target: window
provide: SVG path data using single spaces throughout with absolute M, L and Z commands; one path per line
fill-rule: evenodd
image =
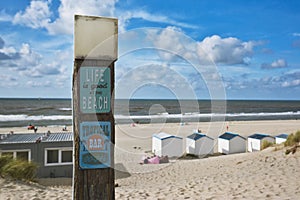
M 72 162 L 72 151 L 62 151 L 62 161 L 63 163 L 68 162 Z
M 58 163 L 59 160 L 58 159 L 59 156 L 58 155 L 59 151 L 57 150 L 48 150 L 47 153 L 47 163 Z
M 72 163 L 73 159 L 73 153 L 71 148 L 63 148 L 59 149 L 55 148 L 51 148 L 49 149 L 45 149 L 45 166 L 58 165 L 65 165 L 74 164 Z
M 16 158 L 19 159 L 27 161 L 29 161 L 29 153 L 27 152 L 16 152 Z
M 31 151 L 29 150 L 3 150 L 5 151 L 0 151 L 0 156 L 11 156 L 12 158 L 25 160 L 26 161 L 30 161 L 31 159 Z

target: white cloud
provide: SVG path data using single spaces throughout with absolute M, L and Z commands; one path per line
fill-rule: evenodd
M 49 5 L 50 1 L 31 1 L 29 6 L 26 8 L 24 12 L 20 11 L 15 15 L 12 22 L 15 24 L 19 24 L 27 26 L 35 29 L 38 28 L 43 28 L 47 26 L 50 21 L 51 12 L 49 8 Z
M 179 22 L 170 18 L 167 16 L 159 14 L 153 14 L 148 12 L 144 10 L 131 10 L 133 11 L 129 11 L 120 13 L 119 18 L 119 22 L 120 32 L 124 32 L 125 31 L 125 27 L 127 26 L 131 19 L 142 19 L 146 21 L 153 22 L 163 23 L 173 25 L 171 26 L 176 26 L 186 28 L 190 28 L 195 29 L 199 27 L 197 26 L 185 23 Z
M 58 16 L 55 20 L 51 20 L 51 17 L 53 17 L 53 14 L 50 9 L 51 0 L 46 1 L 36 0 L 32 0 L 29 5 L 24 11 L 20 11 L 14 15 L 12 22 L 15 24 L 18 24 L 30 27 L 35 29 L 40 28 L 46 28 L 50 34 L 56 35 L 57 34 L 72 34 L 73 30 L 74 14 L 88 15 L 105 16 L 113 16 L 115 8 L 115 4 L 118 0 L 87 0 L 83 1 L 65 0 L 60 0 L 60 4 L 58 10 Z M 7 16 L 3 14 L 2 15 L 6 20 Z
M 288 66 L 287 62 L 283 59 L 279 59 L 271 63 L 263 63 L 261 66 L 261 68 L 266 69 L 270 69 L 283 68 L 288 67 Z
M 282 83 L 282 87 L 293 87 L 300 86 L 300 79 L 295 79 L 297 80 L 287 81 L 286 81 Z
M 300 33 L 293 33 L 293 36 L 298 37 L 300 37 Z
M 0 82 L 5 82 L 16 81 L 16 78 L 13 77 L 9 75 L 0 74 L 0 78 L 2 81 Z
M 121 76 L 116 82 L 116 94 L 118 94 L 118 98 L 130 98 L 138 89 L 148 85 L 154 85 L 164 87 L 170 91 L 176 96 L 180 98 L 195 97 L 195 94 L 193 90 L 192 86 L 186 78 L 179 73 L 169 67 L 165 65 L 150 64 L 148 65 L 140 66 L 128 71 Z
M 10 46 L 11 47 L 2 47 L 4 48 L 0 49 L 0 52 L 8 55 L 14 54 L 18 53 L 17 52 L 15 48 Z
M 198 59 L 196 61 L 205 64 L 213 64 L 211 63 L 228 65 L 241 64 L 249 64 L 251 60 L 252 55 L 254 46 L 259 44 L 259 43 L 252 41 L 245 42 L 233 37 L 223 38 L 217 35 L 214 35 L 210 37 L 206 37 L 203 41 L 195 41 L 185 35 L 181 29 L 174 27 L 168 27 L 160 31 L 149 31 L 148 37 L 158 49 L 164 50 L 167 52 L 158 52 L 162 59 L 169 61 L 174 61 L 174 59 L 178 58 L 177 54 L 185 59 L 192 60 Z
M 62 82 L 66 80 L 66 79 L 70 79 L 71 70 L 67 71 L 66 61 L 71 60 L 67 58 L 72 57 L 69 52 L 68 50 L 67 52 L 61 51 L 57 51 L 50 57 L 45 58 L 43 57 L 42 56 L 39 62 L 35 63 L 26 69 L 21 72 L 20 71 L 21 75 L 25 76 L 38 78 L 48 76 L 50 79 L 49 75 L 51 76 L 56 76 L 57 82 Z M 55 57 L 55 59 L 52 58 Z M 68 78 L 65 77 L 67 76 Z
M 83 1 L 65 0 L 60 0 L 60 4 L 58 8 L 58 16 L 56 19 L 52 19 L 54 14 L 50 11 L 51 0 L 46 1 L 36 0 L 32 0 L 29 5 L 24 11 L 20 11 L 14 16 L 12 20 L 14 24 L 18 24 L 30 27 L 35 29 L 40 28 L 45 28 L 49 33 L 53 35 L 62 34 L 73 34 L 74 14 L 97 16 L 118 17 L 119 21 L 119 32 L 124 32 L 127 26 L 131 19 L 141 19 L 146 21 L 153 22 L 169 24 L 175 26 L 194 29 L 199 27 L 190 24 L 177 21 L 172 19 L 167 16 L 159 14 L 153 14 L 148 12 L 144 10 L 138 10 L 126 11 L 122 10 L 116 11 L 115 5 L 118 0 L 87 0 Z M 2 15 L 0 12 L 0 21 L 2 16 L 3 20 L 9 20 L 9 16 L 2 12 Z
M 74 14 L 88 15 L 103 16 L 113 16 L 115 7 L 114 7 L 117 0 L 87 0 L 83 1 L 65 0 L 61 0 L 61 3 L 58 9 L 58 11 L 59 17 L 54 21 L 48 24 L 47 29 L 48 30 L 50 34 L 72 34 L 73 30 Z
M 14 69 L 19 70 L 25 71 L 32 68 L 32 67 L 36 66 L 40 63 L 42 59 L 42 55 L 39 54 L 31 50 L 31 48 L 29 44 L 25 43 L 23 43 L 19 51 L 20 59 L 15 59 L 17 60 L 13 61 L 16 65 L 17 67 Z
M 33 81 L 31 80 L 26 82 L 26 86 L 31 87 L 50 87 L 54 84 L 52 82 L 48 81 L 40 82 L 42 81 Z
M 202 41 L 198 43 L 198 54 L 201 60 L 206 62 L 210 62 L 212 61 L 217 64 L 249 64 L 250 58 L 253 53 L 253 48 L 256 44 L 252 41 L 244 42 L 238 39 L 233 37 L 223 38 L 217 35 L 213 35 L 212 37 L 207 37 Z
M 14 20 L 13 19 L 13 17 L 6 13 L 5 10 L 1 10 L 0 13 L 0 21 L 4 21 L 5 22 Z
M 44 56 L 33 51 L 30 45 L 26 43 L 23 43 L 19 49 L 18 51 L 13 47 L 5 48 L 1 49 L 0 52 L 1 54 L 1 51 L 6 53 L 6 55 L 10 55 L 11 57 L 7 60 L 2 60 L 2 67 L 6 67 L 14 71 L 17 71 L 21 76 L 28 77 L 42 77 L 46 75 L 56 75 L 61 73 L 61 64 L 64 61 L 60 59 L 59 55 L 55 55 L 56 59 L 52 60 L 50 59 L 52 58 L 46 58 L 52 61 L 51 62 L 47 62 L 44 57 Z M 14 59 L 10 59 L 13 57 L 14 55 Z
M 196 42 L 190 38 L 185 35 L 183 31 L 179 28 L 172 26 L 170 26 L 163 29 L 151 30 L 150 29 L 147 33 L 147 39 L 151 41 L 157 49 L 159 55 L 160 55 L 161 59 L 168 62 L 177 61 L 179 58 L 191 60 L 196 58 Z
M 282 80 L 282 82 L 281 86 L 285 88 L 288 87 L 295 87 L 300 86 L 300 71 L 298 70 L 299 71 L 295 70 L 297 71 L 291 71 L 286 73 L 282 75 L 280 80 Z

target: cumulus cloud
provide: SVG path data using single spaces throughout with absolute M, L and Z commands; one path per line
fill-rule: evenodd
M 3 88 L 8 88 L 15 87 L 19 85 L 19 83 L 18 83 L 16 78 L 10 75 L 2 74 L 0 74 L 0 86 Z
M 128 71 L 119 78 L 116 83 L 116 93 L 124 98 L 125 97 L 130 97 L 135 91 L 144 86 L 149 85 L 155 85 L 162 86 L 170 91 L 177 96 L 179 96 L 182 98 L 193 97 L 194 93 L 192 86 L 186 78 L 181 74 L 177 72 L 171 68 L 165 65 L 151 64 L 148 65 L 140 66 Z
M 17 51 L 15 47 L 5 47 L 4 42 L 0 41 L 0 47 L 2 43 L 2 48 L 0 48 L 0 53 L 1 67 L 5 67 L 14 71 L 17 71 L 21 76 L 32 77 L 42 77 L 46 75 L 57 75 L 61 73 L 64 68 L 60 66 L 61 60 L 59 55 L 56 55 L 56 60 L 51 62 L 45 62 L 44 57 L 40 54 L 32 50 L 31 46 L 27 43 L 23 43 Z
M 19 58 L 17 59 L 13 59 L 10 64 L 14 64 L 10 66 L 14 66 L 14 69 L 18 71 L 25 71 L 30 69 L 35 66 L 36 66 L 41 62 L 42 58 L 42 56 L 31 49 L 30 45 L 26 43 L 23 43 L 20 49 L 17 54 L 19 55 Z
M 15 48 L 11 47 L 9 47 L 5 46 L 5 42 L 0 36 L 0 61 L 3 60 L 8 60 L 10 59 L 17 58 L 19 57 L 17 52 Z
M 113 16 L 114 11 L 117 0 L 89 0 L 83 1 L 65 0 L 61 0 L 61 3 L 58 9 L 59 17 L 54 21 L 48 24 L 47 29 L 48 30 L 50 34 L 72 34 L 73 32 L 73 28 L 74 14 L 88 15 Z
M 6 75 L 0 74 L 0 78 L 2 81 L 0 82 L 6 81 L 4 82 L 8 81 L 9 82 L 18 80 L 16 78 L 9 75 Z
M 60 4 L 58 8 L 58 18 L 51 20 L 51 17 L 53 17 L 53 14 L 50 10 L 51 0 L 46 1 L 36 0 L 32 0 L 29 5 L 24 11 L 20 11 L 14 15 L 12 22 L 15 24 L 19 24 L 36 29 L 39 28 L 45 28 L 51 34 L 73 34 L 73 28 L 74 14 L 91 15 L 109 16 L 113 16 L 115 7 L 116 0 L 87 0 L 83 1 L 65 0 L 60 0 Z
M 298 80 L 286 81 L 282 83 L 282 87 L 291 87 L 300 86 L 300 79 L 296 79 Z
M 49 8 L 49 5 L 50 1 L 31 1 L 29 6 L 26 8 L 24 12 L 23 11 L 19 11 L 14 17 L 12 23 L 17 24 L 24 25 L 35 29 L 36 28 L 42 28 L 47 27 L 47 26 L 50 21 L 51 12 Z
M 213 64 L 211 63 L 229 65 L 242 64 L 246 65 L 250 63 L 253 52 L 254 45 L 258 45 L 258 43 L 253 41 L 249 41 L 245 42 L 233 37 L 223 38 L 217 35 L 210 36 L 201 41 L 195 41 L 186 37 L 181 29 L 174 27 L 168 27 L 160 31 L 153 31 L 149 32 L 148 36 L 153 42 L 155 46 L 159 49 L 166 50 L 166 52 L 161 52 L 159 53 L 162 58 L 166 60 L 173 60 L 178 57 L 177 54 L 186 59 L 197 59 L 198 62 L 205 64 Z
M 192 59 L 196 57 L 195 51 L 196 47 L 192 40 L 189 41 L 187 37 L 180 28 L 169 26 L 164 29 L 158 30 L 152 30 L 148 31 L 147 35 L 147 39 L 152 42 L 157 49 L 160 56 L 163 60 L 168 61 L 175 61 L 180 57 L 187 59 Z
M 282 77 L 282 81 L 281 86 L 285 88 L 290 87 L 295 87 L 300 86 L 300 71 L 292 71 L 294 72 L 289 72 L 284 74 Z
M 244 42 L 238 39 L 233 37 L 223 38 L 217 35 L 212 35 L 214 36 L 207 37 L 202 41 L 198 43 L 197 49 L 199 57 L 204 61 L 208 62 L 212 61 L 215 63 L 232 65 L 230 64 L 249 64 L 251 55 L 253 54 L 253 48 L 256 44 L 252 41 Z
M 14 15 L 12 22 L 15 24 L 18 24 L 30 27 L 35 29 L 40 28 L 45 28 L 49 33 L 53 35 L 60 34 L 72 34 L 73 30 L 74 14 L 88 15 L 101 16 L 118 16 L 119 22 L 119 31 L 124 32 L 127 26 L 131 19 L 141 19 L 146 21 L 162 23 L 169 24 L 176 26 L 194 29 L 199 27 L 197 26 L 186 23 L 180 22 L 170 18 L 164 15 L 150 13 L 145 10 L 139 9 L 128 11 L 118 10 L 117 12 L 115 6 L 118 0 L 87 0 L 83 1 L 65 0 L 61 0 L 58 9 L 58 17 L 55 19 L 53 19 L 54 15 L 50 9 L 51 4 L 51 0 L 46 1 L 38 0 L 32 0 L 29 5 L 24 11 L 20 11 Z M 0 13 L 0 20 L 2 15 L 7 21 L 8 19 L 7 15 Z
M 263 63 L 261 66 L 262 69 L 273 69 L 280 68 L 284 68 L 288 67 L 288 66 L 287 62 L 283 59 L 279 59 L 271 63 Z
M 54 84 L 52 82 L 48 81 L 40 82 L 42 81 L 33 81 L 31 80 L 26 82 L 26 86 L 31 87 L 36 87 L 34 88 L 41 87 L 50 87 Z
M 237 77 L 233 78 L 232 77 L 228 77 L 224 78 L 224 81 L 227 89 L 234 90 L 238 90 L 242 88 L 246 88 L 261 91 L 271 91 L 274 89 L 284 88 L 288 88 L 295 89 L 296 87 L 300 89 L 300 71 L 291 71 L 293 72 L 288 72 L 278 75 L 266 76 L 258 78 L 252 78 L 245 79 Z

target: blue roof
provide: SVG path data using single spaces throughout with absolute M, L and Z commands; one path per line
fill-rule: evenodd
M 270 135 L 257 133 L 249 136 L 248 137 L 248 138 L 259 139 L 260 140 L 266 137 L 272 137 Z
M 281 134 L 275 137 L 280 138 L 287 139 L 288 135 L 289 134 Z
M 239 136 L 240 135 L 229 132 L 225 132 L 225 133 L 219 136 L 219 138 L 226 139 L 226 140 L 230 140 L 234 138 L 235 137 Z
M 34 143 L 38 140 L 41 139 L 41 142 L 58 142 L 73 141 L 73 133 L 71 132 L 63 132 L 61 133 L 50 133 L 47 137 L 47 135 L 43 133 L 39 133 L 19 134 L 9 134 L 1 140 L 0 139 L 0 144 L 4 144 L 23 143 Z
M 213 139 L 209 137 L 203 134 L 197 132 L 192 134 L 186 137 L 190 139 L 196 140 L 200 139 L 204 137 L 208 137 L 208 138 Z

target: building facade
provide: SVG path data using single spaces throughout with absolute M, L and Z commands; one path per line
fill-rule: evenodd
M 23 159 L 27 160 L 30 162 L 34 162 L 38 164 L 38 168 L 37 175 L 38 178 L 59 177 L 72 177 L 73 173 L 73 133 L 67 132 L 69 133 L 57 133 L 35 134 L 9 134 L 1 135 L 0 144 L 0 156 L 10 155 L 14 158 Z

